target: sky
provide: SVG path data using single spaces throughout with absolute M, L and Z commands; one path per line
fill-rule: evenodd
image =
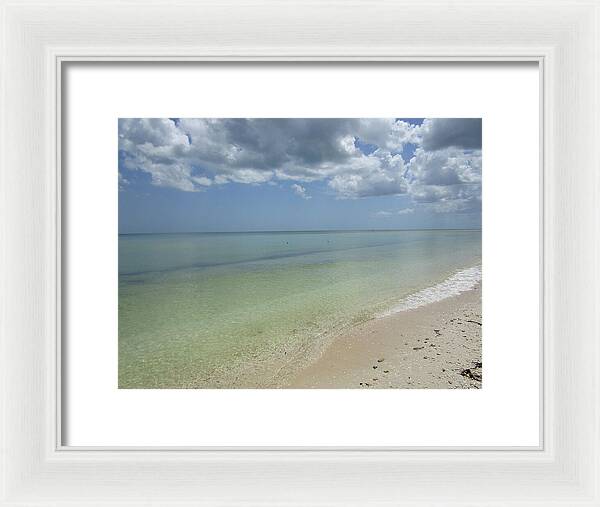
M 481 228 L 482 122 L 477 118 L 432 119 L 414 118 L 271 119 L 121 118 L 119 122 L 118 184 L 119 188 L 119 233 L 142 233 L 384 229 Z

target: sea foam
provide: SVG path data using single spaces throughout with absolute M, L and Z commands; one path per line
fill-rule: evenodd
M 442 282 L 419 291 L 406 297 L 387 311 L 381 313 L 376 316 L 378 318 L 384 317 L 404 311 L 413 309 L 454 296 L 458 295 L 463 292 L 473 289 L 481 280 L 482 275 L 481 266 L 475 266 L 457 272 Z

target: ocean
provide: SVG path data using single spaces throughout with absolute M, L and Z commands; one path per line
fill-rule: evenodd
M 467 290 L 481 279 L 481 230 L 421 230 L 417 231 L 335 231 L 161 234 L 119 235 L 119 388 L 246 388 L 283 386 L 290 375 L 315 358 L 336 334 L 357 323 L 423 305 Z

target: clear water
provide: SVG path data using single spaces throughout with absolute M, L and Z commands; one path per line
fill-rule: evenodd
M 413 231 L 214 233 L 119 235 L 119 388 L 163 388 L 276 387 L 283 384 L 286 377 L 318 355 L 334 334 L 346 327 L 398 308 L 416 294 L 425 294 L 430 299 L 431 287 L 445 287 L 444 281 L 458 272 L 481 263 L 481 231 Z

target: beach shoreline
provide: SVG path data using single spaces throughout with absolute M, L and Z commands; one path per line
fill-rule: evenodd
M 481 312 L 481 282 L 473 288 L 453 296 L 418 307 L 368 320 L 337 335 L 316 360 L 287 378 L 281 388 L 421 388 L 436 389 L 481 388 L 482 347 L 481 334 L 482 327 Z

